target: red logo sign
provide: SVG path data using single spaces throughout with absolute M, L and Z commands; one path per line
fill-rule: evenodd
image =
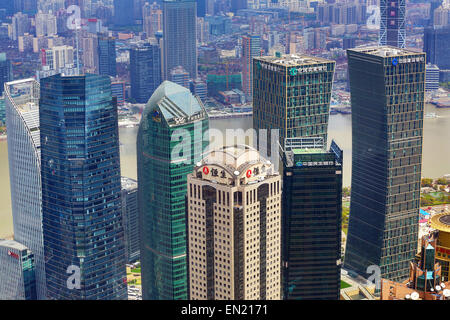
M 8 255 L 16 259 L 19 259 L 19 256 L 15 253 L 9 250 L 8 251 Z
M 206 175 L 208 175 L 210 171 L 208 167 L 204 167 L 203 169 L 203 173 Z
M 250 178 L 252 175 L 252 170 L 248 170 L 246 173 L 247 178 Z

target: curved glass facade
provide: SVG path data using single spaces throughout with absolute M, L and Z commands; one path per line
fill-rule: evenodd
M 201 160 L 201 155 L 210 142 L 208 138 L 203 139 L 208 129 L 208 121 L 206 112 L 199 98 L 194 97 L 187 89 L 166 80 L 153 94 L 146 107 L 142 117 L 137 140 L 138 201 L 140 218 L 142 290 L 144 300 L 188 300 L 187 265 L 186 221 L 185 200 L 187 189 L 187 175 L 193 171 L 195 162 Z M 182 131 L 185 139 L 181 142 L 177 138 Z M 175 151 L 180 145 L 184 148 L 182 152 Z
M 86 74 L 81 76 L 66 76 L 56 75 L 41 80 L 40 118 L 41 123 L 42 185 L 43 222 L 48 294 L 50 299 L 127 299 L 124 241 L 124 232 L 121 213 L 121 186 L 117 106 L 111 95 L 111 87 L 109 77 Z M 68 281 L 71 274 L 66 272 L 70 266 L 80 267 L 80 288 L 71 289 Z
M 6 121 L 8 133 L 8 156 L 10 177 L 11 199 L 13 217 L 14 239 L 25 245 L 33 251 L 36 265 L 36 282 L 37 298 L 41 300 L 46 298 L 46 289 L 42 220 L 41 183 L 40 148 L 39 105 L 39 84 L 33 79 L 26 79 L 7 83 L 5 87 L 5 101 Z

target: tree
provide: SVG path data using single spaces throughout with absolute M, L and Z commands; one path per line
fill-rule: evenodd
M 421 182 L 421 186 L 424 187 L 432 187 L 433 185 L 433 179 L 427 178 L 423 178 Z

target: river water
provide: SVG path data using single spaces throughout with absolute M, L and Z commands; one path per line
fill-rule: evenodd
M 426 113 L 434 112 L 439 118 L 429 119 L 425 119 L 424 124 L 423 175 L 423 177 L 437 178 L 450 173 L 450 109 L 440 109 L 436 108 L 432 105 L 426 105 Z M 5 140 L 0 140 L 0 237 L 8 237 L 12 236 L 12 222 L 10 196 L 8 163 L 7 152 L 7 144 Z M 329 130 L 329 140 L 335 139 L 338 144 L 344 151 L 344 186 L 350 186 L 351 180 L 351 150 L 352 146 L 351 127 L 351 115 L 333 115 L 330 117 Z M 120 134 L 121 148 L 120 146 L 122 175 L 134 178 L 137 176 L 136 169 L 136 140 L 137 128 L 120 128 Z M 227 129 L 242 129 L 246 130 L 252 127 L 252 120 L 250 116 L 246 118 L 235 119 L 211 120 L 210 127 L 224 131 Z

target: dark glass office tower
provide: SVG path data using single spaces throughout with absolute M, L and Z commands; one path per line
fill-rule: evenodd
M 187 193 L 187 175 L 192 173 L 195 164 L 199 161 L 210 141 L 207 135 L 208 125 L 207 114 L 200 99 L 192 95 L 188 89 L 165 80 L 153 94 L 143 113 L 137 137 L 137 156 L 139 224 L 141 235 L 141 267 L 143 300 L 188 300 L 186 218 L 185 197 Z
M 87 74 L 78 76 L 66 76 L 56 75 L 42 79 L 40 103 L 42 199 L 44 245 L 48 294 L 50 299 L 81 299 L 96 300 L 127 299 L 124 241 L 124 231 L 121 212 L 121 185 L 117 106 L 111 95 L 110 77 Z M 71 289 L 68 285 L 71 267 L 80 268 L 80 289 Z
M 13 73 L 12 66 L 10 60 L 8 60 L 5 53 L 0 53 L 0 96 L 3 95 L 4 88 L 4 84 L 8 82 L 13 80 Z
M 151 44 L 146 42 L 138 44 L 136 47 L 130 49 L 130 68 L 131 90 L 131 97 L 138 103 L 147 103 L 153 93 L 161 83 L 161 55 L 159 46 L 155 43 Z
M 98 60 L 99 68 L 98 73 L 101 75 L 108 75 L 112 77 L 116 77 L 117 73 L 116 60 L 116 53 L 115 38 L 104 35 L 98 34 Z
M 114 0 L 114 24 L 117 26 L 130 26 L 134 24 L 134 8 L 135 2 L 131 0 Z
M 349 74 L 351 91 L 353 143 L 352 182 L 350 216 L 344 266 L 367 278 L 367 266 L 380 265 L 382 278 L 400 282 L 408 276 L 409 266 L 417 251 L 421 172 L 422 164 L 423 123 L 425 78 L 425 54 L 392 47 L 372 47 L 348 50 Z
M 380 32 L 380 36 L 379 41 L 380 45 L 385 45 L 397 47 L 402 48 L 406 48 L 406 0 L 380 0 L 380 9 L 381 17 Z
M 426 28 L 424 32 L 424 45 L 423 50 L 425 54 L 426 52 L 427 63 L 431 63 L 437 65 L 442 71 L 443 69 L 450 70 L 450 26 L 446 26 L 444 27 L 436 27 Z
M 294 55 L 278 55 L 276 56 L 253 58 L 253 127 L 258 132 L 262 129 L 268 130 L 267 150 L 270 156 L 270 129 L 279 129 L 280 144 L 283 146 L 286 138 L 310 137 L 322 137 L 326 146 L 327 142 L 327 133 L 333 77 L 336 62 L 320 58 Z M 261 150 L 261 146 L 258 140 L 258 149 Z
M 333 140 L 330 151 L 326 151 L 322 138 L 303 138 L 299 139 L 287 139 L 283 161 L 283 190 L 282 241 L 283 285 L 283 300 L 340 300 L 341 246 L 342 186 L 342 172 L 343 158 L 341 150 Z
M 172 1 L 163 1 L 163 31 L 164 35 L 163 39 L 164 73 L 164 79 L 167 80 L 170 72 L 174 67 L 180 66 L 184 67 L 192 79 L 197 78 L 197 50 L 196 43 L 197 39 L 196 18 L 197 3 L 193 0 L 176 0 Z

